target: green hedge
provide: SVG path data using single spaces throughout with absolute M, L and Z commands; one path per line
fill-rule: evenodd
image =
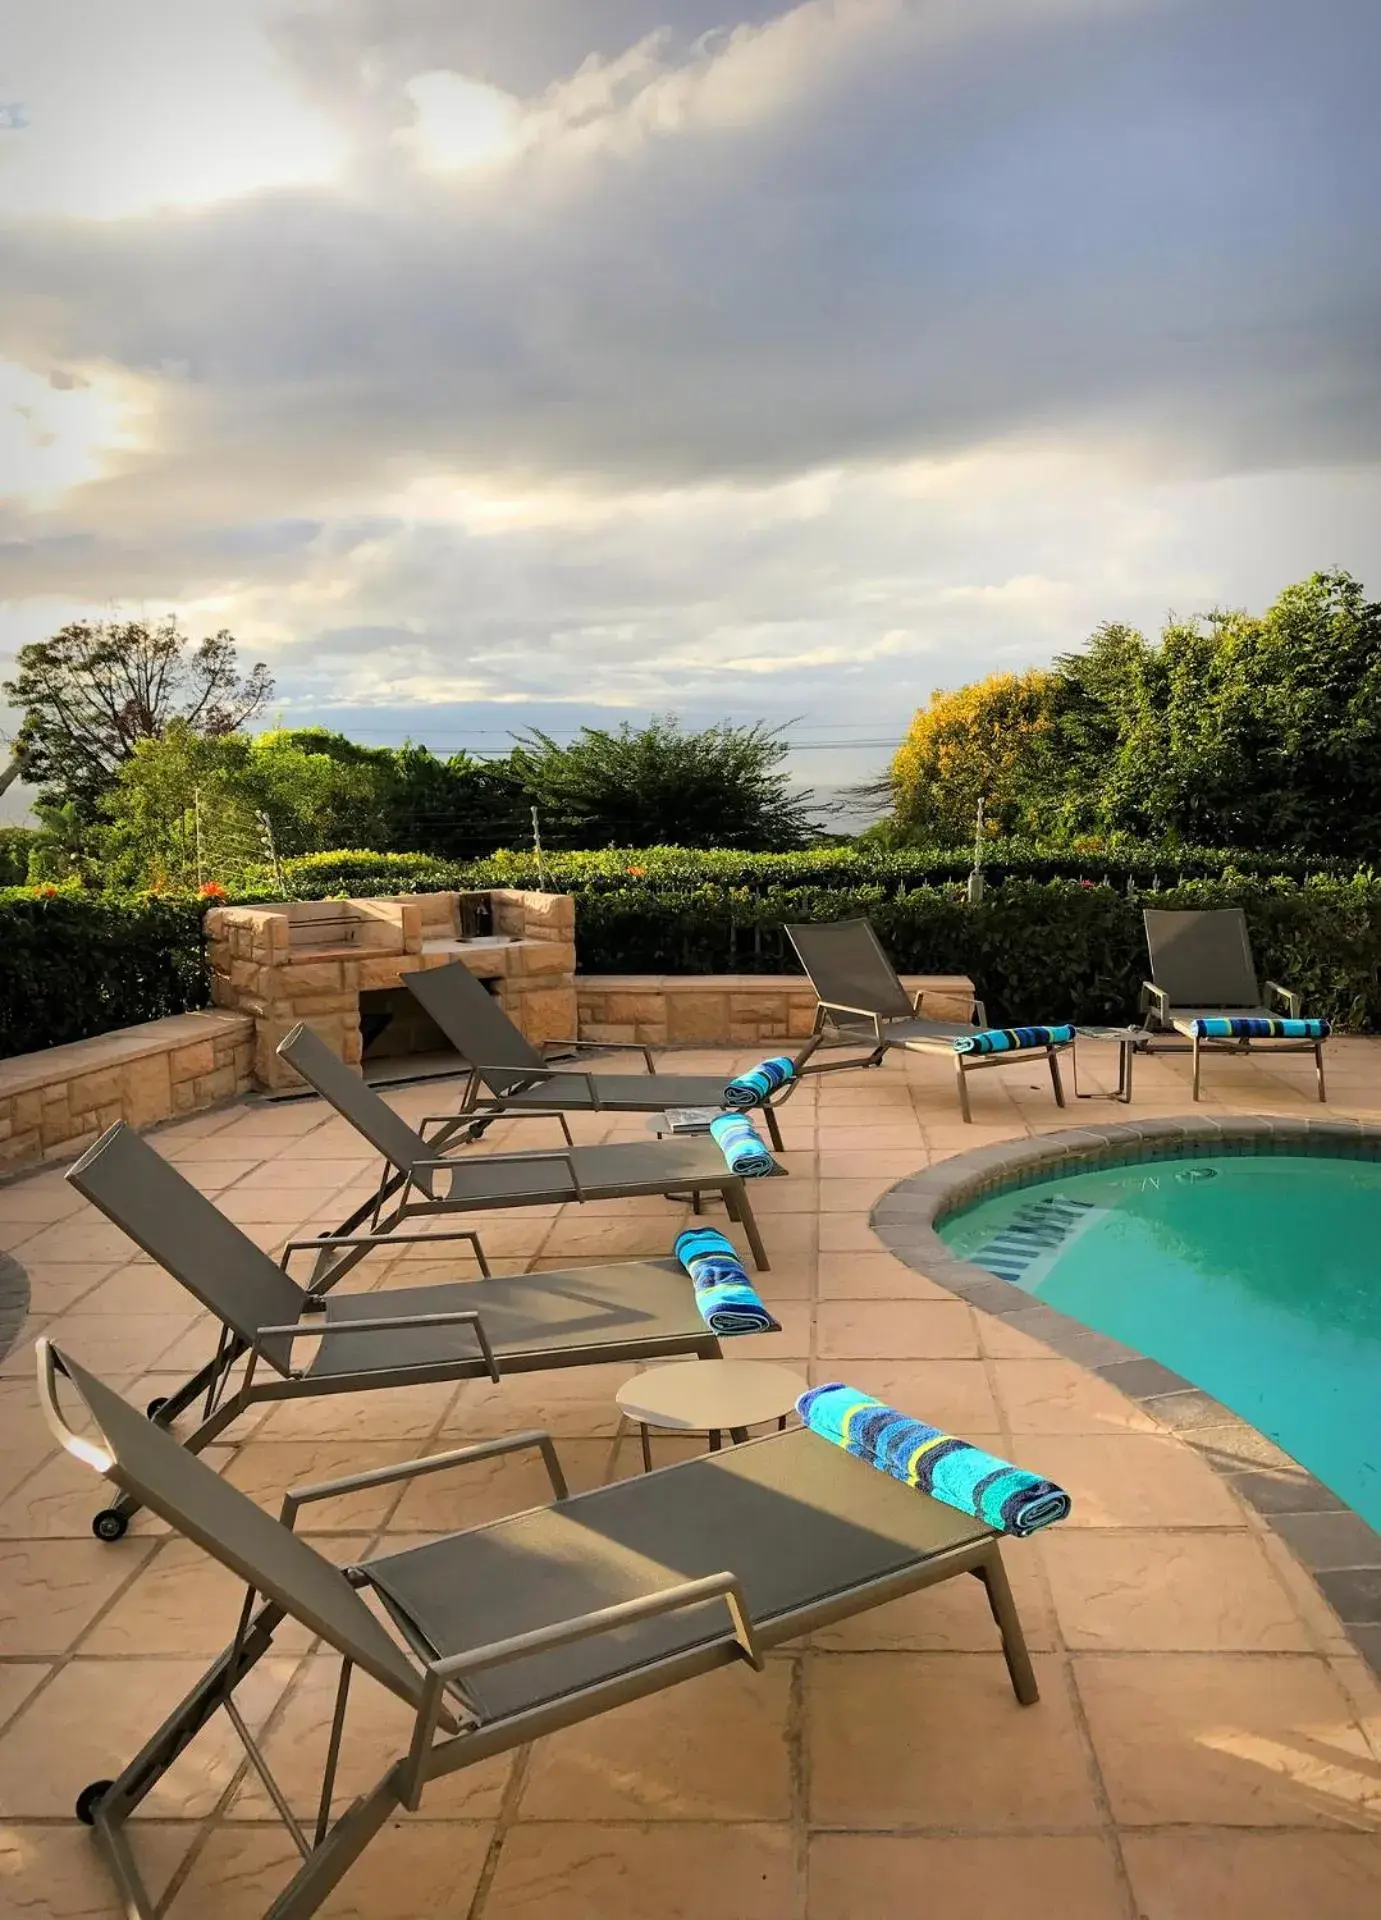
M 0 1057 L 37 1050 L 207 1005 L 209 995 L 201 928 L 202 902 L 187 899 L 82 895 L 64 890 L 39 898 L 31 890 L 0 890 Z
M 624 872 L 621 885 L 586 886 L 577 892 L 577 939 L 581 970 L 590 973 L 772 973 L 796 970 L 782 927 L 788 922 L 868 915 L 901 971 L 966 972 L 979 984 L 993 1018 L 1004 1023 L 1066 1018 L 1098 1023 L 1130 1018 L 1146 965 L 1140 910 L 1147 904 L 1245 908 L 1261 973 L 1301 988 L 1308 1009 L 1354 1029 L 1381 1029 L 1381 881 L 1370 876 L 1257 879 L 1239 874 L 1153 891 L 1064 879 L 991 881 L 981 907 L 971 909 L 958 882 L 898 886 L 890 875 L 842 883 L 727 885 L 662 871 L 656 884 Z M 43 899 L 21 890 L 0 891 L 0 1051 L 9 1056 L 207 1004 L 198 900 L 84 895 L 65 890 Z M 299 897 L 501 883 L 496 876 L 413 857 L 345 853 L 290 862 L 289 887 Z

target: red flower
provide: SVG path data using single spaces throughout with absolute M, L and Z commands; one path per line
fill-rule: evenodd
M 59 889 L 53 885 L 44 885 L 33 888 L 33 897 L 46 899 L 57 897 Z
M 198 888 L 198 896 L 203 899 L 212 900 L 221 900 L 228 897 L 226 888 L 214 881 L 207 881 Z
M 646 877 L 646 868 L 639 866 L 630 866 L 625 869 L 627 874 L 639 878 Z

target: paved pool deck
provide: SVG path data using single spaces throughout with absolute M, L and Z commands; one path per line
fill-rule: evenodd
M 1192 1113 L 1318 1118 L 1307 1059 L 1212 1061 L 1206 1101 L 1192 1109 L 1185 1059 L 1139 1061 L 1132 1108 L 1097 1100 L 1057 1111 L 1038 1064 L 973 1079 L 974 1126 L 961 1125 L 945 1062 L 918 1058 L 808 1083 L 782 1112 L 790 1178 L 752 1189 L 773 1264 L 762 1286 L 785 1331 L 728 1350 L 796 1365 L 811 1380 L 843 1377 L 1056 1478 L 1074 1495 L 1070 1523 L 1005 1551 L 1043 1692 L 1038 1707 L 1015 1706 L 977 1584 L 953 1581 L 771 1655 L 764 1675 L 734 1667 L 451 1779 L 374 1843 L 323 1911 L 360 1920 L 911 1920 L 1305 1920 L 1360 1920 L 1381 1910 L 1381 1688 L 1330 1606 L 1265 1516 L 1144 1400 L 936 1283 L 891 1253 L 869 1224 L 872 1207 L 896 1183 L 965 1150 L 1066 1128 Z M 140 1404 L 206 1359 L 213 1341 L 196 1306 L 51 1170 L 0 1186 L 0 1250 L 28 1281 L 30 1313 L 0 1368 L 0 1911 L 35 1920 L 113 1920 L 120 1910 L 72 1801 L 86 1781 L 117 1772 L 232 1633 L 240 1589 L 144 1514 L 116 1546 L 91 1538 L 96 1482 L 52 1447 L 35 1408 L 32 1340 L 45 1331 Z M 575 1487 L 638 1471 L 637 1435 L 619 1433 L 612 1395 L 631 1369 L 612 1367 L 254 1409 L 213 1453 L 224 1474 L 274 1509 L 284 1488 L 522 1427 L 549 1427 Z M 227 1107 L 152 1134 L 163 1152 L 265 1247 L 338 1221 L 373 1184 L 371 1157 L 316 1100 Z M 296 1856 L 227 1727 L 212 1725 L 148 1802 L 139 1850 L 167 1913 L 181 1920 L 245 1920 L 264 1911 Z M 350 1559 L 529 1505 L 542 1496 L 534 1462 L 516 1457 L 307 1511 L 305 1528 L 335 1558 Z M 498 1271 L 667 1253 L 687 1210 L 643 1199 L 485 1215 L 476 1222 Z M 306 1812 L 329 1730 L 335 1667 L 300 1634 L 257 1671 L 248 1707 L 291 1800 Z M 1381 1121 L 1381 1041 L 1332 1043 L 1328 1116 Z M 356 1681 L 345 1794 L 382 1769 L 403 1718 L 383 1692 Z M 415 1247 L 369 1257 L 351 1283 L 387 1289 L 456 1276 L 466 1262 Z M 389 1096 L 411 1118 L 452 1105 L 457 1087 L 437 1083 Z M 557 1144 L 554 1124 L 496 1126 L 490 1146 Z M 580 1140 L 644 1137 L 644 1121 L 576 1121 Z M 1114 1050 L 1084 1045 L 1082 1084 L 1110 1088 Z M 686 1072 L 740 1065 L 724 1053 L 673 1054 L 666 1063 Z M 696 1443 L 661 1439 L 660 1461 Z

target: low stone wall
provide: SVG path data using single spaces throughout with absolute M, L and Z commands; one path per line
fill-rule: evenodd
M 211 1010 L 174 1016 L 0 1062 L 0 1166 L 11 1168 L 42 1160 L 74 1157 L 117 1120 L 138 1128 L 198 1111 L 248 1091 L 253 1081 L 254 1021 L 246 1015 Z
M 657 1046 L 755 1046 L 775 1041 L 804 1040 L 811 1032 L 817 1002 L 813 991 L 801 975 L 654 976 L 576 975 L 580 1039 L 641 1043 Z M 908 991 L 925 990 L 923 1012 L 934 1019 L 968 1019 L 974 991 L 972 982 L 964 976 L 917 975 L 903 977 Z

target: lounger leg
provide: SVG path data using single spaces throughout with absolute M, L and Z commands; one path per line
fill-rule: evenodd
M 772 1106 L 769 1104 L 764 1106 L 763 1113 L 772 1147 L 778 1152 L 784 1151 L 784 1145 L 777 1116 Z
M 1052 1047 L 1048 1052 L 1048 1061 L 1055 1101 L 1057 1107 L 1064 1109 L 1066 1104 L 1063 1090 L 1058 1055 Z
M 971 1113 L 965 1072 L 962 1055 L 956 1054 L 955 1061 L 958 1097 L 962 1121 L 971 1124 Z
M 732 1195 L 739 1221 L 747 1237 L 757 1271 L 769 1271 L 770 1263 L 758 1226 L 742 1182 L 737 1180 L 725 1192 L 726 1201 Z
M 641 1450 L 644 1472 L 652 1472 L 652 1463 L 649 1428 L 646 1423 L 640 1423 L 640 1434 Z
M 1197 1034 L 1193 1040 L 1192 1091 L 1192 1097 L 1195 1102 L 1200 1100 L 1201 1067 L 1201 1042 Z
M 1019 1617 L 998 1547 L 994 1545 L 990 1555 L 975 1571 L 984 1586 L 992 1614 L 1002 1636 L 1003 1652 L 1015 1694 L 1021 1705 L 1033 1705 L 1039 1700 L 1039 1692 Z
M 1326 1095 L 1325 1074 L 1322 1043 L 1318 1043 L 1315 1048 L 1315 1058 L 1318 1096 L 1320 1103 L 1326 1103 Z

